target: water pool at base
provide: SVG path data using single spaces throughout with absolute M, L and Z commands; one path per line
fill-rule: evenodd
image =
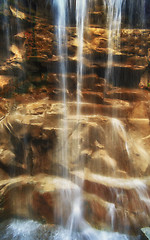
M 79 232 L 70 233 L 70 231 L 61 227 L 51 227 L 47 225 L 43 225 L 35 221 L 31 220 L 14 219 L 10 219 L 10 220 L 5 221 L 0 224 L 0 240 L 138 240 L 141 238 L 137 237 L 133 237 L 122 234 L 115 232 L 116 233 L 111 232 L 101 231 L 96 230 L 90 227 L 79 233 Z

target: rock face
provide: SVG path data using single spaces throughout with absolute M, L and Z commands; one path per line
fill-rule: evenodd
M 102 110 L 108 107 L 105 103 L 97 104 L 96 115 L 93 115 L 93 110 L 90 103 L 86 103 L 87 106 L 82 107 L 83 114 L 78 125 L 76 124 L 75 103 L 71 102 L 68 108 L 71 114 L 68 120 L 68 150 L 69 154 L 67 162 L 61 162 L 59 153 L 62 153 L 60 141 L 63 130 L 60 123 L 63 119 L 62 110 L 64 106 L 60 103 L 44 98 L 44 99 L 27 103 L 21 103 L 11 112 L 1 120 L 1 137 L 0 144 L 1 148 L 0 153 L 0 164 L 2 173 L 1 178 L 2 189 L 1 195 L 6 201 L 2 202 L 1 210 L 2 216 L 10 216 L 14 215 L 33 218 L 51 223 L 55 220 L 54 216 L 58 219 L 60 219 L 59 213 L 54 212 L 56 200 L 56 195 L 59 200 L 61 190 L 60 186 L 56 186 L 58 176 L 62 177 L 59 182 L 63 182 L 64 190 L 67 191 L 64 177 L 65 172 L 69 172 L 71 181 L 76 183 L 76 179 L 80 179 L 77 182 L 84 182 L 84 189 L 85 217 L 90 223 L 99 227 L 103 227 L 107 224 L 112 224 L 109 214 L 111 206 L 114 206 L 115 222 L 115 230 L 125 231 L 129 228 L 136 232 L 140 227 L 149 224 L 149 175 L 150 171 L 149 150 L 149 122 L 146 113 L 146 104 L 144 114 L 137 118 L 134 115 L 141 102 L 137 99 L 130 114 L 131 118 L 128 115 L 119 119 L 102 114 Z M 109 108 L 112 114 L 116 109 L 116 105 L 112 103 Z M 76 143 L 79 136 L 80 148 L 77 155 Z M 56 188 L 56 192 L 51 193 L 50 184 Z M 79 171 L 83 171 L 83 165 L 86 170 L 82 175 Z M 16 204 L 12 210 L 11 205 L 12 201 Z M 136 90 L 138 99 L 141 92 Z M 5 191 L 5 183 L 9 188 Z M 18 202 L 21 202 L 21 207 L 18 206 Z M 84 113 L 85 107 L 88 112 Z M 78 134 L 80 128 L 80 137 Z M 52 181 L 50 175 L 53 175 Z M 45 175 L 38 175 L 41 173 Z
M 103 1 L 97 1 L 96 10 L 90 9 L 90 17 L 91 25 L 85 30 L 84 53 L 83 64 L 86 71 L 82 78 L 80 116 L 77 117 L 77 103 L 76 99 L 77 81 L 76 69 L 78 64 L 77 53 L 77 39 L 74 15 L 69 26 L 66 30 L 68 35 L 68 55 L 66 59 L 69 69 L 65 77 L 67 86 L 66 93 L 67 102 L 65 106 L 62 100 L 61 76 L 58 72 L 60 58 L 57 54 L 57 42 L 54 35 L 55 29 L 50 4 L 46 7 L 39 1 L 32 1 L 30 12 L 28 8 L 28 1 L 19 2 L 18 11 L 12 0 L 5 12 L 0 9 L 0 23 L 11 23 L 11 32 L 8 40 L 5 29 L 0 29 L 2 35 L 0 49 L 0 139 L 0 204 L 1 220 L 14 216 L 31 218 L 50 223 L 61 223 L 63 218 L 64 224 L 66 223 L 72 208 L 71 204 L 72 198 L 68 197 L 67 202 L 63 202 L 63 194 L 75 195 L 82 184 L 83 190 L 83 213 L 86 220 L 97 228 L 112 226 L 113 230 L 125 232 L 129 231 L 136 233 L 143 227 L 149 225 L 150 207 L 149 197 L 150 193 L 150 184 L 149 180 L 150 168 L 150 147 L 149 143 L 150 135 L 150 96 L 147 84 L 147 76 L 142 75 L 147 65 L 147 56 L 150 45 L 150 30 L 138 28 L 134 29 L 127 29 L 125 22 L 120 37 L 120 47 L 113 50 L 113 61 L 112 65 L 113 75 L 112 80 L 105 79 L 108 56 L 108 31 L 105 26 L 106 22 L 103 5 Z M 96 18 L 100 19 L 99 27 L 95 22 Z M 67 119 L 64 118 L 64 113 L 67 108 Z M 4 45 L 4 39 L 9 41 Z M 66 160 L 61 154 L 65 153 Z M 67 122 L 67 132 L 65 128 Z M 67 153 L 63 150 L 67 148 Z

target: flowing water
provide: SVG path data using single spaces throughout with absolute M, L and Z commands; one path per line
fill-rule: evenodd
M 120 134 L 120 136 L 123 140 L 125 144 L 125 149 L 128 155 L 128 157 L 130 157 L 130 153 L 128 144 L 128 140 L 126 131 L 124 127 L 124 126 L 119 119 L 111 118 L 113 119 L 111 119 L 115 134 L 116 133 L 118 133 L 118 137 Z
M 83 213 L 83 205 L 82 188 L 83 182 L 79 181 L 75 178 L 75 183 L 77 187 L 75 191 L 68 190 L 61 192 L 59 202 L 56 203 L 56 219 L 57 217 L 57 211 L 61 212 L 59 222 L 60 227 L 51 227 L 47 225 L 43 225 L 37 222 L 30 220 L 13 219 L 5 222 L 0 225 L 0 239 L 5 240 L 13 239 L 14 240 L 32 240 L 36 239 L 51 240 L 116 240 L 140 239 L 137 237 L 132 238 L 126 235 L 115 232 L 116 215 L 117 213 L 116 207 L 114 203 L 108 202 L 108 217 L 110 218 L 111 232 L 99 231 L 91 227 L 84 218 Z M 68 141 L 69 129 L 69 117 L 67 91 L 67 87 L 68 62 L 65 60 L 68 59 L 68 37 L 67 26 L 68 28 L 70 23 L 69 14 L 69 8 L 74 8 L 76 17 L 77 54 L 77 64 L 76 77 L 77 81 L 76 100 L 76 125 L 78 125 L 77 134 L 77 141 L 74 147 L 78 157 L 79 156 L 80 146 L 80 130 L 82 94 L 81 94 L 83 74 L 86 69 L 84 69 L 84 31 L 88 17 L 88 9 L 90 1 L 84 0 L 54 0 L 49 3 L 53 5 L 55 24 L 55 37 L 57 45 L 57 53 L 59 61 L 58 67 L 59 81 L 61 94 L 62 112 L 62 116 L 60 119 L 60 130 L 58 143 L 61 147 L 57 156 L 59 162 L 63 163 L 64 168 L 63 175 L 64 178 L 70 178 L 67 169 L 70 156 L 69 155 L 69 145 Z M 108 57 L 105 77 L 109 81 L 113 76 L 113 58 L 114 50 L 119 49 L 121 23 L 122 17 L 122 10 L 125 4 L 126 0 L 104 0 L 104 3 L 107 14 L 108 42 Z M 125 144 L 124 147 L 129 158 L 130 158 L 130 151 L 128 143 L 128 138 L 124 127 L 120 120 L 113 118 L 112 117 L 111 122 L 113 130 L 122 138 Z M 139 198 L 144 204 L 144 210 L 147 209 L 150 213 L 150 205 L 146 185 L 139 180 L 135 180 L 134 185 Z M 9 26 L 6 31 L 7 49 L 9 49 L 10 42 L 9 41 Z M 64 220 L 64 208 L 69 208 L 68 218 Z M 145 1 L 138 1 L 138 7 L 144 9 Z M 113 190 L 118 198 L 123 193 L 115 189 Z M 4 0 L 4 9 L 8 10 L 8 4 L 6 0 Z M 8 19 L 5 14 L 4 20 L 7 28 L 8 24 Z M 142 9 L 140 17 L 143 26 L 144 23 L 141 17 L 145 14 Z M 102 181 L 108 181 L 109 177 L 102 177 Z M 17 26 L 17 31 L 20 32 L 20 26 L 18 21 Z M 131 2 L 131 10 L 130 15 L 133 15 L 133 7 Z M 125 211 L 124 216 L 124 221 L 128 221 Z M 117 180 L 115 179 L 110 179 L 111 184 Z M 18 5 L 18 0 L 16 0 L 16 9 Z M 143 204 L 141 204 L 141 210 L 143 210 Z M 122 189 L 124 186 L 124 182 L 122 182 Z M 131 185 L 127 181 L 126 185 Z M 97 180 L 98 176 L 94 175 Z M 84 171 L 84 166 L 82 170 Z
M 120 34 L 122 15 L 122 8 L 126 0 L 104 0 L 104 4 L 107 14 L 107 20 L 108 38 L 108 54 L 107 65 L 106 70 L 105 77 L 107 80 L 112 82 L 113 80 L 113 70 L 112 72 L 113 64 L 113 58 L 114 50 L 118 48 L 119 48 L 120 38 Z
M 9 239 L 18 240 L 101 240 L 134 240 L 132 239 L 137 240 L 140 238 L 134 238 L 127 236 L 123 234 L 94 230 L 89 227 L 90 228 L 87 228 L 81 232 L 72 232 L 71 237 L 70 235 L 70 231 L 61 227 L 54 228 L 47 225 L 43 225 L 35 221 L 31 220 L 25 220 L 11 219 L 10 221 L 6 221 L 2 224 L 0 226 L 0 239 L 3 240 L 11 240 Z
M 53 3 L 56 14 L 56 37 L 58 40 L 58 54 L 60 58 L 59 65 L 59 72 L 62 77 L 61 78 L 63 95 L 62 98 L 64 106 L 63 119 L 63 124 L 62 129 L 64 129 L 63 133 L 60 138 L 62 147 L 60 161 L 66 166 L 68 162 L 68 155 L 68 122 L 69 114 L 67 110 L 67 98 L 66 94 L 67 90 L 66 80 L 67 70 L 67 65 L 64 59 L 67 57 L 67 30 L 66 32 L 67 23 L 69 23 L 68 14 L 68 0 L 54 0 Z M 77 121 L 76 124 L 78 125 L 80 121 L 80 117 L 81 93 L 83 73 L 83 57 L 84 35 L 85 19 L 87 11 L 87 0 L 79 1 L 81 0 L 76 0 L 76 5 L 74 5 L 74 2 L 70 0 L 70 7 L 75 7 L 76 11 L 76 20 L 77 46 L 77 91 L 76 95 L 77 103 L 76 117 Z M 65 207 L 63 206 L 64 202 L 68 205 L 68 207 L 71 203 L 71 212 L 67 222 L 67 227 L 69 230 L 69 235 L 71 236 L 73 232 L 79 229 L 82 229 L 81 225 L 86 225 L 82 216 L 82 186 L 78 189 L 74 194 L 70 191 L 62 193 L 61 198 L 58 204 L 59 205 L 59 209 Z M 78 156 L 79 156 L 80 146 L 79 140 L 77 140 L 75 148 Z M 78 126 L 77 133 L 77 139 L 80 139 L 80 129 Z M 78 184 L 77 178 L 74 183 Z M 60 206 L 60 201 L 63 202 L 62 206 Z M 62 217 L 61 224 L 63 221 L 63 215 Z
M 77 134 L 77 141 L 75 147 L 77 154 L 77 156 L 80 156 L 80 130 L 81 110 L 81 105 L 82 85 L 83 73 L 85 69 L 84 68 L 83 56 L 84 40 L 85 19 L 88 12 L 88 2 L 87 0 L 79 1 L 81 0 L 76 0 L 76 23 L 77 43 L 77 74 L 77 88 L 76 97 L 77 101 L 76 120 L 77 120 L 76 124 L 78 125 Z M 82 230 L 86 223 L 83 218 L 82 213 L 83 208 L 82 205 L 82 182 L 79 183 L 77 178 L 75 178 L 75 183 L 79 185 L 80 185 L 80 190 L 76 195 L 72 205 L 72 211 L 68 224 L 69 228 L 71 232 L 76 230 L 78 229 Z M 78 159 L 78 161 L 82 161 L 82 159 Z
M 114 53 L 120 50 L 120 34 L 121 32 L 122 14 L 127 6 L 128 12 L 128 20 L 129 26 L 136 26 L 140 28 L 144 28 L 145 26 L 145 7 L 146 1 L 144 0 L 131 1 L 121 0 L 103 0 L 105 8 L 105 10 L 107 14 L 107 19 L 108 39 L 108 54 L 107 65 L 105 74 L 105 78 L 109 81 L 108 82 L 114 83 L 113 66 L 113 59 Z
M 60 163 L 63 163 L 65 169 L 66 169 L 68 162 L 68 120 L 67 99 L 67 78 L 66 80 L 67 72 L 67 63 L 66 61 L 68 52 L 67 51 L 67 32 L 66 30 L 68 18 L 68 0 L 54 0 L 53 3 L 53 7 L 55 14 L 54 16 L 55 20 L 55 31 L 57 46 L 57 53 L 59 58 L 59 62 L 58 69 L 60 86 L 59 86 L 62 92 L 61 96 L 62 106 L 62 119 L 60 119 L 60 123 L 61 129 L 59 133 L 59 140 L 58 145 L 60 146 L 60 150 L 57 155 L 58 160 L 56 160 Z M 56 204 L 56 212 L 55 214 L 57 219 L 58 210 L 58 208 L 60 212 L 59 217 L 60 221 L 59 224 L 62 225 L 64 224 L 64 220 L 63 213 L 64 204 L 66 205 L 70 205 L 71 199 L 71 195 L 70 191 L 61 191 L 60 198 Z M 64 169 L 63 173 L 63 177 L 68 178 L 68 172 Z
M 62 91 L 63 114 L 63 122 L 61 123 L 63 131 L 63 133 L 60 133 L 60 141 L 59 143 L 61 147 L 62 151 L 60 152 L 59 161 L 64 162 L 66 166 L 67 165 L 68 157 L 68 145 L 67 138 L 68 140 L 68 135 L 67 106 L 67 102 L 66 98 L 67 98 L 66 94 L 67 88 L 66 78 L 67 70 L 67 64 L 65 59 L 67 58 L 67 34 L 66 29 L 67 25 L 68 13 L 68 1 L 66 0 L 54 0 L 53 3 L 54 10 L 55 14 L 56 34 L 57 46 L 59 59 L 59 70 L 58 70 L 60 78 L 60 88 Z
M 81 96 L 82 80 L 84 68 L 83 70 L 83 53 L 84 39 L 84 35 L 85 19 L 87 12 L 87 0 L 79 1 L 81 0 L 76 0 L 76 25 L 77 33 L 78 43 L 77 60 L 77 118 L 79 118 L 80 114 Z

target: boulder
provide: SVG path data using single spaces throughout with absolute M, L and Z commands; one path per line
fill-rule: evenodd
M 1 219 L 13 217 L 13 216 L 25 218 L 30 218 L 50 223 L 59 223 L 60 219 L 63 217 L 67 219 L 69 218 L 68 214 L 70 214 L 71 205 L 69 201 L 72 199 L 66 199 L 65 194 L 72 193 L 72 197 L 75 193 L 75 191 L 78 191 L 78 186 L 77 186 L 68 180 L 63 179 L 58 177 L 54 177 L 46 175 L 38 175 L 34 177 L 26 176 L 25 175 L 17 178 L 13 178 L 10 180 L 5 180 L 0 182 L 1 190 L 0 189 L 1 200 L 0 204 L 1 208 Z M 62 200 L 68 201 L 68 205 Z M 63 193 L 64 195 L 64 199 L 62 199 Z M 59 208 L 57 206 L 59 203 Z M 63 212 L 59 211 L 62 210 Z

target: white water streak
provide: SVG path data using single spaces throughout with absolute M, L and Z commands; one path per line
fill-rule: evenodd
M 58 55 L 60 60 L 59 63 L 59 68 L 60 82 L 60 87 L 62 90 L 63 113 L 62 127 L 63 133 L 61 133 L 61 144 L 61 155 L 59 161 L 65 163 L 65 165 L 67 165 L 68 159 L 68 127 L 67 114 L 68 116 L 67 109 L 67 101 L 66 97 L 67 87 L 66 81 L 67 67 L 66 61 L 67 55 L 67 33 L 66 29 L 68 16 L 68 1 L 66 0 L 54 0 L 53 2 L 56 13 L 55 19 L 56 21 L 56 38 L 58 42 L 58 47 L 57 45 L 58 51 Z M 65 171 L 64 176 L 66 173 Z
M 116 208 L 114 203 L 109 203 L 108 206 L 108 217 L 110 218 L 111 222 L 111 229 L 113 232 L 115 224 L 116 212 Z
M 77 118 L 79 119 L 80 112 L 81 98 L 82 79 L 83 75 L 83 55 L 84 37 L 84 30 L 85 20 L 87 9 L 87 0 L 76 0 L 76 25 L 78 41 L 78 45 L 77 60 Z
M 120 134 L 125 143 L 125 148 L 128 155 L 129 157 L 130 155 L 129 146 L 128 145 L 128 141 L 127 134 L 123 125 L 120 120 L 113 118 L 112 119 L 112 124 L 114 128 L 117 132 L 119 134 Z
M 141 204 L 143 208 L 146 207 L 149 215 L 150 213 L 150 201 L 148 192 L 148 188 L 145 183 L 139 180 L 134 180 L 134 183 L 136 188 L 135 188 L 140 200 L 141 200 Z
M 120 31 L 121 27 L 122 11 L 122 7 L 124 3 L 127 0 L 104 0 L 104 4 L 107 14 L 107 19 L 108 37 L 108 56 L 107 63 L 106 76 L 105 76 L 108 81 L 109 81 L 110 78 L 112 73 L 113 59 L 113 52 L 116 47 L 119 47 L 120 41 Z
M 85 19 L 87 11 L 87 0 L 76 0 L 76 26 L 77 38 L 78 42 L 77 46 L 77 111 L 76 115 L 77 119 L 77 125 L 80 121 L 81 112 L 80 110 L 81 104 L 82 84 L 83 73 L 84 69 L 83 64 L 83 55 L 84 39 L 84 35 Z M 82 215 L 82 183 L 80 183 L 80 191 L 77 192 L 73 201 L 72 206 L 72 210 L 68 224 L 70 231 L 70 235 L 72 231 L 81 230 L 85 227 L 86 223 Z M 80 154 L 80 125 L 78 125 L 77 134 L 77 140 L 75 148 L 76 148 L 77 155 L 79 158 Z M 75 180 L 76 184 L 79 184 L 77 177 Z M 82 162 L 82 160 L 78 158 L 78 161 Z

